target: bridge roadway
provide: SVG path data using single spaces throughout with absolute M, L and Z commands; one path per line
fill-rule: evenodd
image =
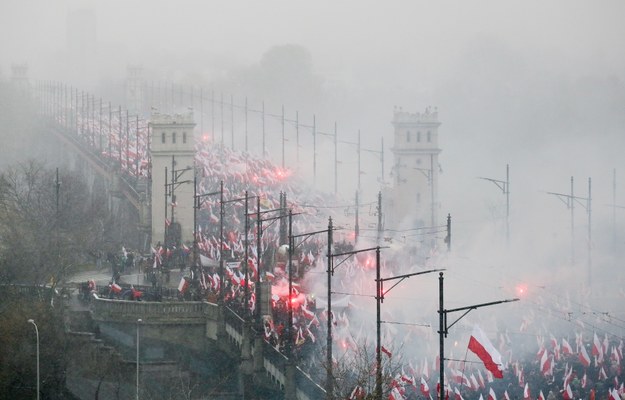
M 182 348 L 192 353 L 204 352 L 208 349 L 217 349 L 229 355 L 233 363 L 239 364 L 240 382 L 255 382 L 246 389 L 245 383 L 239 388 L 242 398 L 246 398 L 246 390 L 254 391 L 253 385 L 264 382 L 274 386 L 274 390 L 280 390 L 286 399 L 312 400 L 325 398 L 325 390 L 272 346 L 268 343 L 253 329 L 252 324 L 245 321 L 229 308 L 206 302 L 162 302 L 128 301 L 106 299 L 95 296 L 92 300 L 90 310 L 92 318 L 102 339 L 122 351 L 127 353 L 137 345 L 134 341 L 138 318 L 142 320 L 141 335 L 141 346 L 148 346 L 146 353 L 155 359 L 162 357 L 167 358 Z

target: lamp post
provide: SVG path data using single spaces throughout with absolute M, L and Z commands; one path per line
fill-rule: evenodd
M 39 400 L 40 396 L 40 360 L 39 343 L 39 339 L 38 328 L 34 320 L 32 319 L 28 319 L 28 323 L 32 324 L 35 328 L 36 336 L 36 368 L 37 382 L 36 386 L 37 394 L 36 398 Z
M 140 324 L 143 322 L 142 319 L 137 319 L 136 338 L 136 400 L 139 400 L 139 372 L 140 374 L 139 365 L 140 344 L 139 339 L 140 341 L 139 330 Z

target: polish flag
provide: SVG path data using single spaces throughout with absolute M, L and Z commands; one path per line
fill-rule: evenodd
M 523 399 L 526 400 L 531 400 L 531 397 L 529 388 L 528 383 L 526 383 L 524 388 L 523 395 Z
M 572 347 L 571 346 L 566 339 L 563 338 L 562 341 L 562 353 L 568 355 L 572 355 L 573 353 Z
M 621 397 L 619 395 L 616 389 L 612 389 L 609 393 L 609 397 L 608 400 L 620 400 Z
M 563 387 L 565 387 L 572 381 L 573 375 L 572 377 L 573 368 L 571 365 L 570 370 L 568 366 L 566 366 L 565 369 L 564 379 L 563 383 Z
M 588 354 L 584 345 L 582 344 L 580 347 L 579 355 L 579 359 L 582 364 L 586 367 L 589 367 L 591 362 L 591 360 Z
M 542 357 L 540 361 L 541 371 L 545 376 L 549 374 L 551 370 L 551 357 L 547 354 L 546 350 L 542 356 Z
M 565 390 L 563 390 L 562 395 L 563 400 L 573 400 L 573 394 L 570 385 L 567 384 Z
M 605 380 L 607 379 L 607 375 L 604 368 L 602 366 L 599 372 L 598 376 L 598 380 Z
M 457 400 L 464 400 L 464 399 L 460 393 L 458 389 L 459 388 L 455 388 L 454 390 L 455 398 Z
M 586 388 L 587 382 L 587 376 L 585 372 L 581 380 L 581 384 L 580 382 L 582 388 Z
M 478 390 L 479 388 L 479 384 L 474 374 L 472 373 L 470 377 L 471 389 L 474 390 Z
M 186 277 L 182 277 L 179 283 L 178 290 L 180 293 L 184 293 L 187 289 L 189 285 L 189 282 L 184 278 Z
M 484 389 L 485 387 L 485 382 L 480 370 L 477 371 L 478 375 L 478 382 L 481 389 Z
M 429 379 L 429 368 L 427 360 L 427 358 L 424 358 L 422 373 L 422 375 L 428 379 Z
M 491 388 L 490 387 L 489 393 L 487 399 L 488 400 L 497 400 L 497 398 L 493 389 Z
M 510 400 L 510 398 L 508 394 L 507 395 L 507 390 L 505 390 L 504 393 L 504 399 L 506 400 Z
M 427 383 L 422 376 L 421 381 L 420 388 L 421 392 L 425 397 L 429 397 L 430 396 L 430 392 L 429 387 Z
M 476 325 L 475 325 L 467 347 L 480 358 L 484 364 L 487 370 L 489 370 L 496 378 L 503 379 L 502 361 L 500 353 L 496 350 L 483 331 Z
M 542 390 L 540 390 L 539 395 L 537 400 L 545 400 L 545 396 L 543 395 Z
M 602 353 L 602 344 L 599 339 L 595 331 L 593 339 L 593 345 L 592 349 L 591 354 L 595 356 L 601 357 Z

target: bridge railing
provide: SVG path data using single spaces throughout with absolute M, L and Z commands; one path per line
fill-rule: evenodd
M 195 320 L 205 322 L 205 318 L 217 318 L 217 305 L 205 302 L 161 302 L 131 301 L 108 299 L 104 299 L 95 295 L 92 304 L 92 311 L 94 316 L 98 319 L 109 317 L 114 317 L 121 320 L 136 320 L 137 317 L 148 318 L 151 320 L 158 320 L 165 323 L 177 323 L 183 320 Z
M 161 302 L 129 301 L 99 298 L 96 294 L 92 303 L 92 311 L 95 319 L 105 319 L 109 318 L 121 321 L 135 321 L 139 317 L 166 324 L 189 323 L 205 323 L 209 320 L 219 321 L 219 305 L 206 302 Z M 288 358 L 267 342 L 263 340 L 262 345 L 263 366 L 269 378 L 283 390 L 286 382 L 286 369 L 288 362 Z M 244 337 L 245 321 L 232 309 L 225 307 L 224 314 L 225 331 L 229 342 L 240 349 Z M 295 377 L 299 399 L 314 399 L 325 398 L 325 391 L 307 374 L 297 367 Z

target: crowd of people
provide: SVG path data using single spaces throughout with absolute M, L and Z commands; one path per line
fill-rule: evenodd
M 297 214 L 292 227 L 293 233 L 320 231 L 326 223 L 315 218 L 306 204 L 335 204 L 336 199 L 303 189 L 286 169 L 277 167 L 268 161 L 202 141 L 197 144 L 196 160 L 202 175 L 198 187 L 198 194 L 218 191 L 222 182 L 224 199 L 241 198 L 246 191 L 250 199 L 247 216 L 243 200 L 227 204 L 223 240 L 219 239 L 220 200 L 213 196 L 206 197 L 198 214 L 197 240 L 199 257 L 192 257 L 192 243 L 166 247 L 157 244 L 147 256 L 123 249 L 118 253 L 96 254 L 96 264 L 101 267 L 105 261 L 111 266 L 112 278 L 107 290 L 110 297 L 146 300 L 146 294 L 132 287 L 123 290 L 119 284 L 121 275 L 130 270 L 140 271 L 155 289 L 174 268 L 187 273 L 178 286 L 179 299 L 218 302 L 222 296 L 225 305 L 244 318 L 251 318 L 261 306 L 255 297 L 258 281 L 271 284 L 271 311 L 261 319 L 264 339 L 278 350 L 291 357 L 319 383 L 325 380 L 326 326 L 329 318 L 333 327 L 332 340 L 337 368 L 347 355 L 368 348 L 373 355 L 378 349 L 373 348 L 374 323 L 361 318 L 363 307 L 351 295 L 339 295 L 333 300 L 333 313 L 327 314 L 327 299 L 318 295 L 316 284 L 325 273 L 327 239 L 319 236 L 298 244 L 293 251 L 294 269 L 289 277 L 286 255 L 279 250 L 287 242 L 284 221 L 263 227 L 262 237 L 257 241 L 254 211 L 259 198 L 262 212 L 287 208 Z M 625 399 L 622 338 L 613 332 L 596 330 L 570 322 L 560 335 L 548 332 L 549 321 L 531 325 L 526 315 L 519 315 L 519 329 L 497 327 L 489 332 L 498 339 L 496 346 L 503 356 L 503 379 L 494 378 L 480 363 L 457 360 L 450 356 L 446 363 L 445 399 Z M 382 345 L 385 391 L 390 399 L 437 399 L 438 367 L 433 330 L 384 326 L 383 343 L 397 345 L 395 353 Z M 371 293 L 374 289 L 371 255 L 364 254 L 346 261 L 333 277 L 335 293 Z M 110 130 L 111 146 L 104 146 L 103 156 L 120 162 L 124 171 L 145 176 L 148 161 L 146 134 L 142 129 L 139 141 L 124 144 L 116 135 L 118 124 Z M 346 398 L 365 399 L 373 390 L 374 375 L 370 361 L 363 378 L 356 369 L 348 373 L 341 388 Z M 398 260 L 434 260 L 436 251 L 415 258 L 415 248 L 408 252 L 392 254 L 385 265 L 386 270 L 400 273 Z M 354 243 L 337 240 L 334 248 L 350 252 Z M 284 205 L 278 199 L 278 192 L 289 196 Z M 244 220 L 251 215 L 249 229 L 246 236 Z M 86 282 L 85 291 L 96 290 Z M 222 277 L 219 269 L 220 261 L 225 269 Z M 93 136 L 81 130 L 87 140 Z M 293 289 L 289 292 L 289 280 Z

